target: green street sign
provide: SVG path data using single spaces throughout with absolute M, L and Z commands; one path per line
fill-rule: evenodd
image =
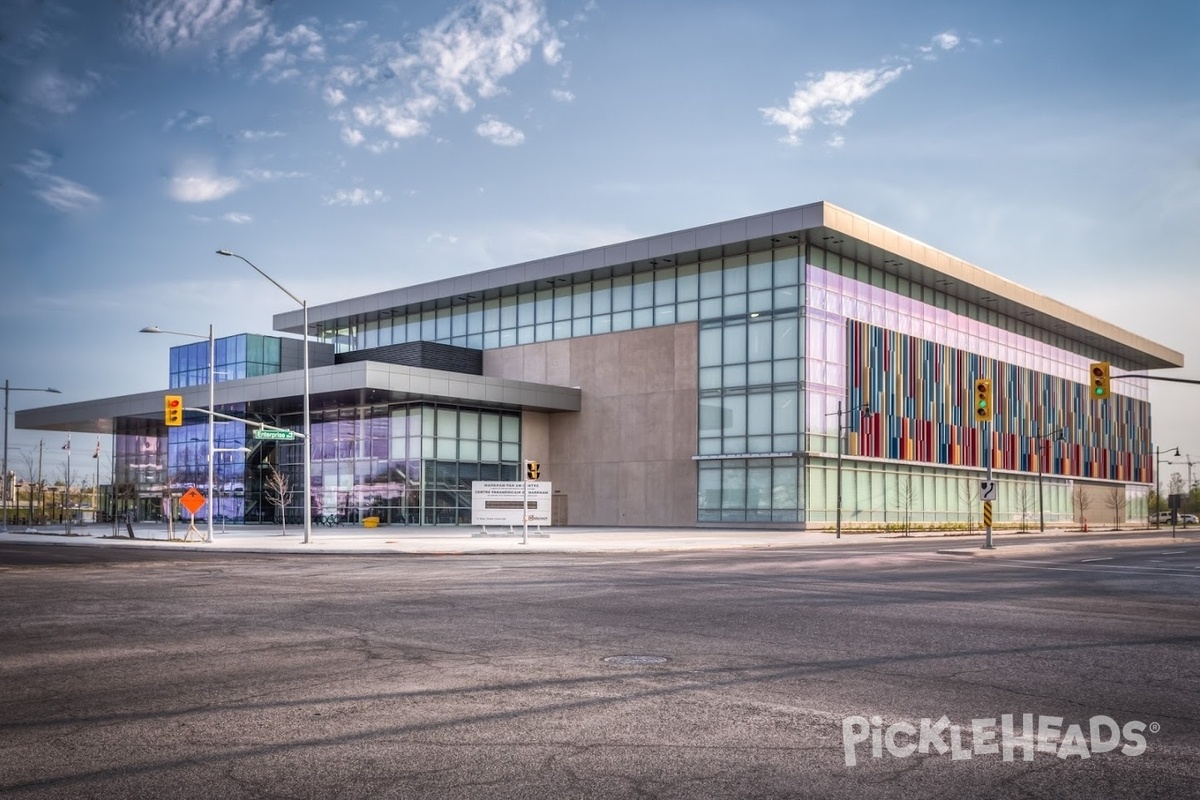
M 287 430 L 273 430 L 260 428 L 254 430 L 253 434 L 255 439 L 260 440 L 287 441 L 293 441 L 295 438 L 295 432 Z

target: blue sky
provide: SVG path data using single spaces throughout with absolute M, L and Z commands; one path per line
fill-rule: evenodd
M 136 334 L 144 325 L 205 333 L 270 332 L 272 315 L 292 302 L 242 263 L 213 254 L 218 247 L 240 252 L 310 304 L 826 199 L 1185 354 L 1188 366 L 1170 375 L 1200 378 L 1200 41 L 1200 6 L 1194 2 L 910 2 L 483 0 L 465 3 L 284 0 L 7 0 L 0 8 L 0 338 L 0 378 L 22 387 L 55 386 L 67 402 L 164 388 L 168 348 L 184 339 Z M 1200 386 L 1153 385 L 1157 444 L 1200 458 Z M 10 430 L 10 467 L 42 438 L 56 455 L 64 435 Z M 40 405 L 54 396 L 13 393 L 12 410 Z

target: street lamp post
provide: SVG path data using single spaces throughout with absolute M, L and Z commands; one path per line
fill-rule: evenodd
M 839 399 L 836 410 L 838 433 L 837 437 L 836 484 L 836 538 L 841 539 L 843 494 L 842 487 L 842 468 L 844 444 L 844 434 L 850 427 L 843 424 L 843 414 L 848 414 L 858 411 L 862 417 L 869 413 L 869 407 L 866 403 L 843 411 L 841 402 Z
M 208 508 L 205 541 L 211 544 L 214 540 L 214 532 L 213 519 L 215 511 L 214 478 L 215 418 L 215 342 L 213 326 L 210 322 L 207 336 L 193 333 L 163 330 L 154 325 L 141 328 L 140 333 L 164 333 L 208 340 L 208 405 L 209 413 L 207 462 Z
M 303 347 L 303 397 L 302 401 L 303 455 L 304 505 L 303 509 L 304 531 L 304 543 L 310 543 L 312 539 L 312 491 L 311 468 L 310 362 L 308 337 L 309 331 L 308 302 L 297 297 L 249 260 L 239 254 L 220 248 L 216 253 L 222 256 L 239 258 L 302 307 L 303 315 L 302 343 Z
M 11 386 L 7 378 L 4 383 L 4 418 L 2 478 L 3 488 L 0 492 L 3 496 L 3 520 L 0 524 L 0 532 L 8 532 L 8 486 L 9 482 L 8 453 L 8 429 L 9 407 L 9 393 L 15 391 L 30 391 L 60 394 L 59 390 L 52 388 L 28 388 Z
M 1039 443 L 1038 466 L 1038 496 L 1039 518 L 1039 529 L 1043 534 L 1045 530 L 1044 513 L 1044 502 L 1043 479 L 1044 470 L 1043 461 L 1043 454 L 1048 451 L 1048 446 L 1054 441 L 1065 441 L 1065 427 L 1048 432 L 1041 432 L 1037 437 Z
M 1161 480 L 1159 467 L 1163 461 L 1161 457 L 1162 452 L 1162 448 L 1156 448 L 1156 466 L 1155 470 L 1156 484 L 1156 504 L 1158 509 L 1154 515 L 1154 525 L 1157 530 L 1160 524 L 1159 518 L 1159 514 L 1162 505 L 1161 490 Z M 1174 450 L 1173 457 L 1178 458 L 1180 454 L 1177 446 L 1173 448 L 1166 448 Z

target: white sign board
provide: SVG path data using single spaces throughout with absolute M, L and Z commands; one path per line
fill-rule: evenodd
M 473 481 L 472 486 L 472 515 L 471 524 L 476 526 L 497 525 L 525 525 L 525 499 L 528 498 L 528 525 L 549 526 L 551 517 L 551 482 L 544 481 L 514 482 L 488 481 Z
M 997 483 L 994 481 L 981 481 L 981 490 L 980 494 L 983 501 L 995 501 L 997 498 Z

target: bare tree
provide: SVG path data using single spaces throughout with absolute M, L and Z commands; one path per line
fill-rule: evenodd
M 1080 484 L 1076 484 L 1072 493 L 1073 504 L 1077 510 L 1079 520 L 1081 524 L 1086 522 L 1086 512 L 1090 505 L 1091 499 L 1085 487 Z
M 1021 530 L 1023 532 L 1027 531 L 1027 522 L 1029 517 L 1037 504 L 1036 494 L 1027 484 L 1021 484 L 1016 488 L 1015 499 L 1020 518 Z
M 1185 484 L 1183 476 L 1180 473 L 1176 472 L 1171 475 L 1169 483 L 1169 494 L 1184 494 Z
M 63 503 L 60 509 L 60 513 L 65 510 L 67 518 L 70 519 L 73 512 L 72 507 L 72 496 L 75 491 L 75 486 L 80 483 L 80 473 L 76 470 L 71 470 L 69 475 L 65 465 L 59 469 L 59 480 L 56 482 L 63 485 Z
M 959 489 L 960 496 L 965 502 L 967 509 L 967 517 L 968 533 L 973 533 L 974 527 L 975 511 L 981 502 L 980 497 L 980 481 L 974 478 L 968 478 L 960 482 Z
M 1126 508 L 1127 502 L 1124 488 L 1120 486 L 1112 486 L 1105 498 L 1105 502 L 1108 507 L 1114 511 L 1114 517 L 1115 529 L 1119 532 L 1122 517 Z
M 895 505 L 901 516 L 903 536 L 908 538 L 911 528 L 912 513 L 916 497 L 911 474 L 907 474 L 900 480 L 895 501 Z
M 34 450 L 20 450 L 20 455 L 25 467 L 23 473 L 17 476 L 24 480 L 27 490 L 28 510 L 27 521 L 31 526 L 34 521 L 34 497 L 40 487 L 39 482 L 40 478 L 38 460 L 38 453 Z M 19 512 L 19 508 L 15 509 Z
M 283 522 L 283 534 L 286 535 L 286 510 L 294 494 L 294 490 L 288 477 L 274 465 L 269 465 L 268 471 L 263 483 L 264 494 L 267 500 L 278 508 Z

